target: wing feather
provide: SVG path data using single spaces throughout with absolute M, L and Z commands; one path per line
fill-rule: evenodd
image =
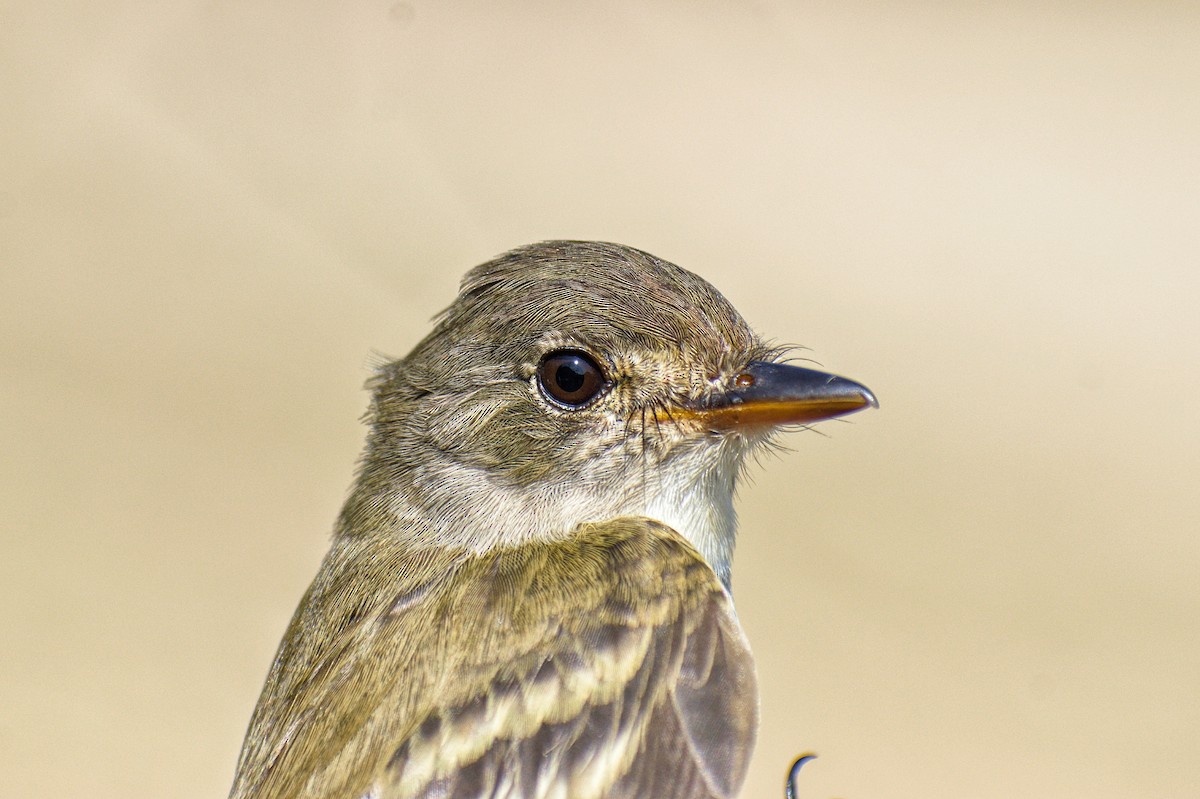
M 274 665 L 246 739 L 233 798 L 448 799 L 519 797 L 723 799 L 734 796 L 743 782 L 757 724 L 757 693 L 751 656 L 719 578 L 685 539 L 658 522 L 634 517 L 581 527 L 566 540 L 529 544 L 479 555 L 387 553 L 335 549 L 299 609 Z

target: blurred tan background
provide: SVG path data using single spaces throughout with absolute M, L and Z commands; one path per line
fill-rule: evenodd
M 808 346 L 815 361 L 872 386 L 883 408 L 798 436 L 744 488 L 735 592 L 761 667 L 763 726 L 745 797 L 777 799 L 792 756 L 817 750 L 801 782 L 805 798 L 1200 796 L 1200 370 L 1200 47 L 1200 10 L 1190 4 L 699 3 L 174 3 L 3 3 L 0 17 L 0 530 L 0 795 L 223 797 L 260 684 L 292 608 L 315 571 L 357 459 L 372 351 L 402 356 L 451 298 L 463 271 L 512 246 L 551 237 L 604 238 L 644 248 L 710 278 L 765 335 Z

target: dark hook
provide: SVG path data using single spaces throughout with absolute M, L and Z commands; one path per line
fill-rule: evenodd
M 797 758 L 793 763 L 789 771 L 785 784 L 785 795 L 786 799 L 797 799 L 796 784 L 797 777 L 802 766 L 810 760 L 814 759 L 817 755 L 810 753 L 805 753 Z

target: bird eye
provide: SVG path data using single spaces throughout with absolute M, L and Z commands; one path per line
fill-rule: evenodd
M 570 407 L 580 407 L 598 395 L 605 387 L 606 381 L 599 367 L 591 357 L 585 353 L 573 350 L 564 350 L 551 353 L 544 358 L 537 372 L 538 382 L 544 393 L 557 402 Z

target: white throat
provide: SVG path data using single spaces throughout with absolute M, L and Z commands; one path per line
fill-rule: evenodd
M 737 527 L 732 494 L 747 442 L 736 437 L 695 441 L 671 452 L 666 458 L 649 465 L 627 461 L 624 473 L 602 469 L 577 481 L 556 485 L 549 492 L 515 491 L 510 487 L 498 488 L 486 471 L 464 467 L 447 460 L 434 460 L 426 472 L 414 473 L 426 491 L 424 503 L 416 507 L 406 492 L 395 492 L 385 502 L 395 520 L 403 522 L 414 543 L 465 548 L 480 552 L 499 546 L 565 535 L 582 522 L 600 522 L 620 516 L 644 516 L 665 524 L 687 539 L 712 567 L 728 589 Z
M 716 445 L 700 446 L 679 454 L 655 468 L 656 474 L 648 478 L 647 492 L 649 501 L 642 511 L 647 517 L 657 520 L 677 531 L 691 542 L 706 559 L 728 590 L 730 586 L 731 564 L 736 535 L 736 514 L 733 504 L 734 489 L 742 455 L 741 447 L 732 441 L 725 440 Z

